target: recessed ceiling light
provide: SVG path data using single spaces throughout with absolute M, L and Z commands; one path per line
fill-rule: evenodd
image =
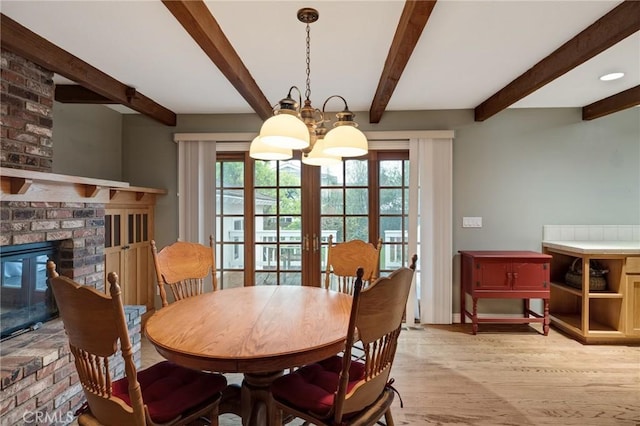
M 607 81 L 616 80 L 621 78 L 625 75 L 624 74 L 623 72 L 615 72 L 613 73 L 609 73 L 601 76 L 600 79 L 602 81 Z

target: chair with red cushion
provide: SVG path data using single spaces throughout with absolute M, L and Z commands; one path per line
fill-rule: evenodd
M 314 364 L 304 366 L 275 380 L 270 387 L 276 406 L 282 410 L 283 417 L 297 417 L 316 425 L 375 425 L 383 415 L 388 426 L 394 425 L 390 409 L 394 394 L 389 379 L 406 304 L 414 274 L 417 256 L 413 255 L 411 268 L 400 268 L 387 277 L 379 278 L 362 291 L 364 269 L 359 267 L 355 283 L 353 300 L 344 353 Z M 356 340 L 362 343 L 365 355 L 363 363 L 351 359 L 351 349 Z
M 184 425 L 202 417 L 209 418 L 212 425 L 218 425 L 218 413 L 222 390 L 226 387 L 226 379 L 223 375 L 193 370 L 165 361 L 138 372 L 134 364 L 132 348 L 126 323 L 117 274 L 108 273 L 111 298 L 93 288 L 81 285 L 66 277 L 57 276 L 54 262 L 49 262 L 48 266 L 50 281 L 69 342 L 70 350 L 74 357 L 76 370 L 87 401 L 88 411 L 78 418 L 79 425 L 108 425 L 119 426 L 126 425 L 137 426 L 161 424 L 166 425 Z M 115 357 L 123 357 L 125 376 L 121 379 L 112 382 Z

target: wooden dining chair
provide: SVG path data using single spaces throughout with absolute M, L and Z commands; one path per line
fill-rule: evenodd
M 384 415 L 387 426 L 394 425 L 390 409 L 395 394 L 389 379 L 406 304 L 414 274 L 417 255 L 413 255 L 411 268 L 401 268 L 384 277 L 378 279 L 363 290 L 364 269 L 359 267 L 354 285 L 353 301 L 345 345 L 344 355 L 337 355 L 317 363 L 304 366 L 275 380 L 270 387 L 276 406 L 282 411 L 283 418 L 294 416 L 316 425 L 374 425 Z M 350 352 L 356 339 L 363 344 L 365 354 L 364 363 L 352 360 Z
M 382 245 L 382 239 L 378 239 L 377 245 L 356 239 L 340 243 L 333 244 L 333 235 L 329 235 L 327 251 L 327 261 L 325 274 L 324 287 L 328 289 L 332 289 L 349 294 L 353 294 L 354 283 L 356 278 L 356 272 L 359 267 L 362 267 L 364 271 L 363 281 L 365 286 L 374 281 L 379 277 L 379 269 L 380 253 Z
M 87 411 L 78 418 L 79 425 L 133 425 L 184 425 L 206 416 L 214 426 L 218 424 L 218 409 L 222 391 L 226 386 L 226 378 L 219 374 L 198 371 L 182 367 L 167 361 L 161 362 L 138 372 L 134 364 L 132 348 L 125 317 L 117 275 L 111 271 L 108 275 L 110 297 L 93 288 L 81 285 L 66 277 L 59 276 L 55 271 L 55 265 L 51 260 L 47 265 L 50 282 L 69 342 L 79 380 L 87 400 Z M 125 376 L 117 381 L 112 379 L 115 357 L 122 357 L 124 361 Z
M 204 280 L 211 274 L 213 290 L 217 291 L 217 277 L 215 259 L 215 252 L 213 236 L 209 237 L 210 242 L 209 247 L 198 243 L 178 241 L 158 251 L 154 240 L 151 241 L 151 247 L 160 295 L 163 307 L 168 306 L 169 302 L 166 294 L 165 287 L 170 288 L 174 301 L 204 293 Z

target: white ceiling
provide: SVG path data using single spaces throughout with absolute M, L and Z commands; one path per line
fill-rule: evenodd
M 439 0 L 385 110 L 472 109 L 619 4 L 619 0 L 561 1 Z M 253 110 L 159 0 L 117 1 L 20 1 L 2 0 L 0 11 L 29 29 L 176 113 L 249 113 Z M 237 1 L 207 1 L 207 5 L 266 97 L 273 104 L 286 95 L 290 86 L 297 85 L 304 94 L 305 74 L 305 26 L 295 18 L 298 8 L 310 6 L 319 10 L 320 19 L 311 25 L 311 100 L 318 109 L 329 95 L 341 94 L 354 112 L 369 110 L 405 1 Z M 544 107 L 581 107 L 640 84 L 640 33 L 635 34 L 511 106 L 515 108 Z M 602 83 L 597 77 L 612 70 L 626 72 L 624 79 Z

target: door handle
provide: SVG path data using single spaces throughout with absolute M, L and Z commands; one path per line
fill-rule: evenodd
M 315 234 L 314 233 L 313 240 L 313 251 L 316 252 L 318 251 L 319 247 L 319 239 L 317 235 Z
M 304 238 L 304 250 L 308 252 L 310 247 L 309 244 L 309 238 L 308 234 L 305 234 Z

